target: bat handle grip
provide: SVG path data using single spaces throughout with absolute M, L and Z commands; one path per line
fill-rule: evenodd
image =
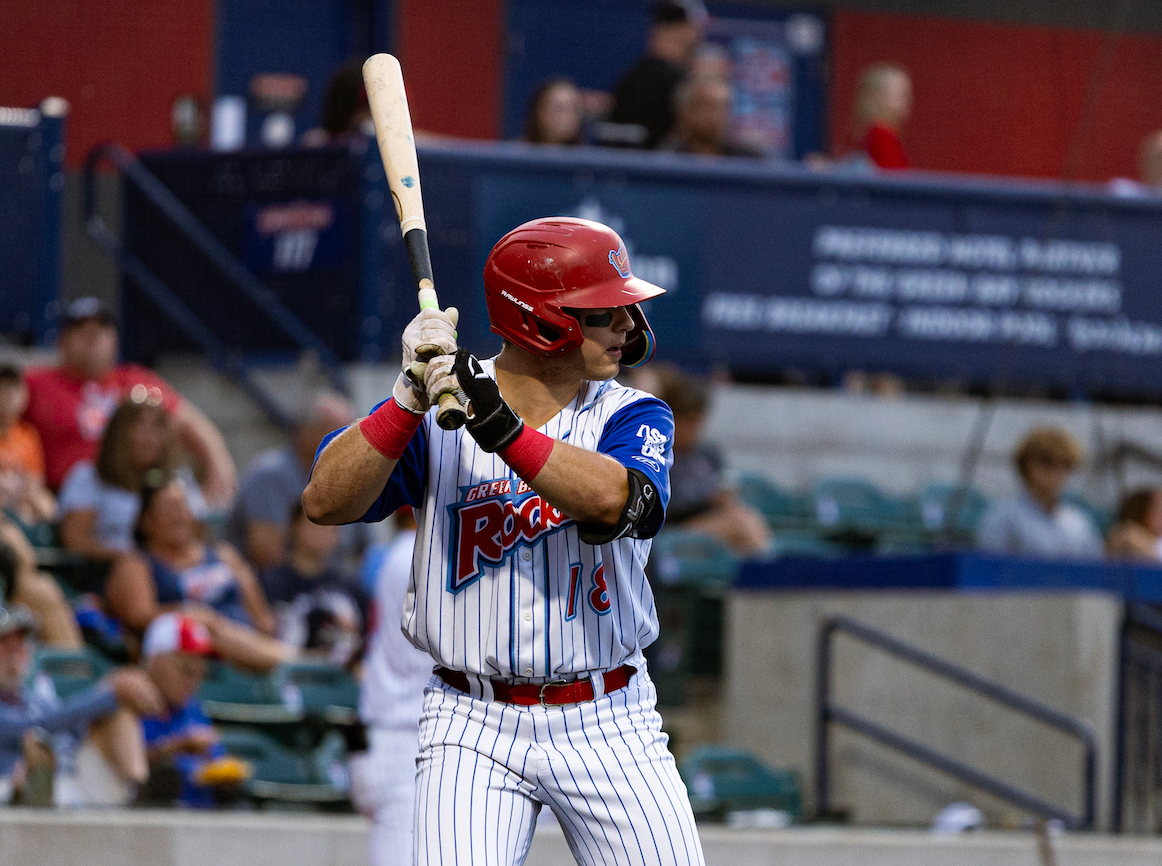
M 454 430 L 460 428 L 466 423 L 467 415 L 466 409 L 460 404 L 456 396 L 450 392 L 445 392 L 439 395 L 436 419 L 438 425 L 445 430 Z

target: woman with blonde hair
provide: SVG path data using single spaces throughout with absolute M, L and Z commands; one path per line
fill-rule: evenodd
M 910 117 L 912 104 L 912 83 L 907 71 L 897 64 L 881 62 L 866 67 L 860 75 L 854 109 L 854 133 L 855 149 L 865 151 L 872 163 L 883 169 L 904 169 L 910 166 L 902 145 L 901 128 Z

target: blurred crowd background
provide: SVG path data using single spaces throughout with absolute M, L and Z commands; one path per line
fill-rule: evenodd
M 319 440 L 381 400 L 414 297 L 374 147 L 360 62 L 378 50 L 399 55 L 409 89 L 441 297 L 461 308 L 462 338 L 479 353 L 488 347 L 478 269 L 492 241 L 521 220 L 558 212 L 604 220 L 625 236 L 635 272 L 670 291 L 650 308 L 661 359 L 632 379 L 675 411 L 673 499 L 651 568 L 664 632 L 651 658 L 679 754 L 732 740 L 718 704 L 731 685 L 729 596 L 741 577 L 770 588 L 831 579 L 809 563 L 854 562 L 846 588 L 899 587 L 862 569 L 869 561 L 973 552 L 1011 566 L 999 584 L 1112 591 L 1124 602 L 1162 602 L 1162 580 L 1123 576 L 1162 561 L 1162 303 L 1158 295 L 1162 222 L 1162 9 L 1135 3 L 848 0 L 815 3 L 604 0 L 195 0 L 175 6 L 127 0 L 47 5 L 15 0 L 0 20 L 0 585 L 0 776 L 13 803 L 351 806 L 350 755 L 362 753 L 359 694 L 377 624 L 399 618 L 381 584 L 406 561 L 407 514 L 393 527 L 315 527 L 298 503 Z M 795 818 L 807 816 L 809 758 L 788 759 L 767 800 Z M 709 771 L 694 763 L 684 771 L 696 791 Z

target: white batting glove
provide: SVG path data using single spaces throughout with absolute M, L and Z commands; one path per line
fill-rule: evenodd
M 466 404 L 467 400 L 453 371 L 456 358 L 455 354 L 445 354 L 436 357 L 428 362 L 424 377 L 425 395 L 430 405 L 437 405 L 441 393 L 453 393 L 462 405 Z
M 402 367 L 407 371 L 418 360 L 417 351 L 421 346 L 434 346 L 439 350 L 439 354 L 455 354 L 457 348 L 455 327 L 458 321 L 458 310 L 454 307 L 449 307 L 445 312 L 436 309 L 422 310 L 408 325 L 403 332 L 402 339 L 403 354 Z
M 415 385 L 405 373 L 401 371 L 393 388 L 392 395 L 397 405 L 417 415 L 422 415 L 426 413 L 430 406 L 426 391 L 422 387 Z

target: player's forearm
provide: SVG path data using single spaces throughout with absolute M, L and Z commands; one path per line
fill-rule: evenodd
M 532 480 L 528 482 L 530 487 L 558 510 L 579 522 L 612 526 L 617 523 L 625 506 L 629 493 L 626 468 L 609 456 L 589 451 L 555 440 L 548 460 Z
M 303 511 L 312 522 L 327 525 L 354 522 L 364 515 L 382 492 L 397 461 L 386 458 L 369 444 L 358 425 L 353 425 L 329 443 L 317 459 L 309 482 L 302 496 Z
M 237 470 L 221 433 L 203 413 L 187 401 L 183 402 L 174 415 L 175 430 L 179 440 L 206 472 L 205 493 L 212 506 L 225 507 L 233 498 L 237 489 Z

